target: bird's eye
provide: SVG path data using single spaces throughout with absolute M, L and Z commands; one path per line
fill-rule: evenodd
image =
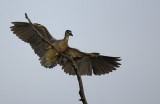
M 65 31 L 70 34 L 71 34 L 73 33 L 69 30 Z

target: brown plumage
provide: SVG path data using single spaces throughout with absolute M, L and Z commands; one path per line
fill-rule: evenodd
M 62 66 L 63 70 L 70 75 L 75 75 L 75 72 L 73 67 L 70 61 L 68 60 L 59 53 L 57 53 L 57 51 L 62 53 L 66 55 L 72 56 L 82 76 L 83 75 L 92 75 L 93 72 L 96 75 L 106 74 L 110 72 L 112 72 L 112 70 L 116 70 L 116 68 L 118 68 L 120 64 L 116 61 L 120 61 L 120 59 L 119 57 L 115 57 L 103 56 L 98 53 L 86 53 L 82 52 L 77 49 L 73 48 L 70 48 L 68 45 L 69 36 L 73 36 L 71 31 L 70 30 L 66 30 L 64 39 L 58 40 L 57 40 L 51 36 L 51 35 L 48 31 L 43 25 L 37 24 L 36 23 L 34 24 L 33 25 L 41 35 L 41 36 L 35 31 L 34 30 L 31 24 L 24 22 L 12 22 L 13 26 L 12 25 L 11 29 L 16 36 L 17 36 L 22 40 L 25 42 L 29 43 L 34 51 L 40 58 L 39 58 L 41 65 L 47 68 L 52 68 L 58 64 Z M 50 45 L 51 43 L 56 49 L 55 51 Z M 45 41 L 47 40 L 50 44 L 49 44 Z

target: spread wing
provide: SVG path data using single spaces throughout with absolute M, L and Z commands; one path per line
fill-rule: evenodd
M 13 22 L 11 23 L 15 26 L 10 27 L 14 34 L 16 34 L 16 36 L 17 36 L 22 40 L 25 42 L 29 43 L 33 49 L 36 54 L 40 57 L 44 56 L 47 51 L 48 53 L 48 50 L 45 50 L 45 43 L 44 39 L 41 38 L 44 37 L 48 40 L 48 41 L 52 43 L 56 41 L 56 39 L 52 37 L 48 31 L 43 25 L 37 24 L 33 24 L 33 25 L 38 31 L 42 36 L 43 37 L 39 36 L 39 35 L 35 30 L 34 32 L 32 25 L 28 23 L 24 22 Z M 46 47 L 47 47 L 50 45 L 46 43 Z
M 85 53 L 73 48 L 68 48 L 65 53 L 65 54 L 70 55 L 72 56 L 82 76 L 83 75 L 92 75 L 93 72 L 96 75 L 106 74 L 110 72 L 112 72 L 112 70 L 116 70 L 116 68 L 118 68 L 120 64 L 120 63 L 117 62 L 121 60 L 119 57 L 112 57 L 99 55 L 99 53 Z M 70 61 L 65 58 L 66 57 L 61 56 L 59 62 L 59 63 L 62 67 L 64 70 L 64 72 L 68 73 L 70 75 L 75 75 L 75 72 L 73 67 Z
M 65 72 L 71 75 L 75 75 L 75 72 L 71 62 L 61 55 L 62 56 L 57 56 L 55 57 L 56 52 L 52 49 L 53 50 L 46 50 L 45 47 L 45 43 L 47 48 L 48 47 L 51 46 L 46 42 L 44 41 L 46 40 L 51 44 L 57 41 L 57 40 L 52 37 L 48 31 L 43 25 L 37 24 L 33 24 L 33 25 L 36 29 L 42 36 L 41 36 L 35 31 L 33 29 L 32 25 L 28 23 L 24 22 L 12 22 L 14 26 L 11 27 L 11 29 L 16 36 L 17 36 L 22 40 L 30 44 L 36 54 L 40 57 L 41 63 L 44 67 L 51 68 L 57 65 L 58 62 L 61 65 Z M 68 47 L 64 54 L 72 56 L 80 71 L 81 75 L 92 75 L 93 72 L 96 75 L 106 74 L 107 73 L 112 72 L 112 70 L 116 70 L 116 68 L 118 68 L 120 64 L 117 62 L 121 60 L 120 59 L 119 57 L 112 57 L 99 55 L 99 53 L 85 53 L 73 48 Z M 41 37 L 45 37 L 46 38 L 45 40 Z

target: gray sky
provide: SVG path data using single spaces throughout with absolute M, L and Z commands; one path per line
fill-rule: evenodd
M 10 31 L 11 22 L 16 21 L 27 21 L 24 17 L 24 13 L 27 12 L 32 21 L 42 24 L 47 27 L 49 31 L 55 38 L 59 39 L 63 38 L 65 30 L 68 29 L 72 30 L 74 36 L 70 38 L 69 45 L 72 47 L 77 48 L 85 52 L 97 52 L 107 56 L 120 56 L 122 59 L 121 64 L 123 65 L 115 71 L 109 74 L 101 76 L 94 76 L 89 77 L 87 76 L 83 77 L 84 88 L 87 100 L 89 104 L 160 104 L 160 80 L 159 82 L 160 74 L 160 70 L 159 66 L 160 62 L 160 10 L 160 0 L 46 0 L 42 1 L 34 0 L 0 0 L 0 18 L 1 38 L 0 45 L 1 43 L 0 66 L 0 104 L 76 104 L 82 104 L 77 100 L 80 98 L 78 93 L 79 88 L 76 76 L 70 76 L 64 73 L 60 66 L 58 66 L 50 70 L 45 68 L 40 65 L 38 58 L 34 53 L 30 46 L 19 39 Z

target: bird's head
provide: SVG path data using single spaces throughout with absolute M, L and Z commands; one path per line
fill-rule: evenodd
M 73 36 L 72 31 L 68 30 L 66 30 L 65 35 L 66 36 Z

